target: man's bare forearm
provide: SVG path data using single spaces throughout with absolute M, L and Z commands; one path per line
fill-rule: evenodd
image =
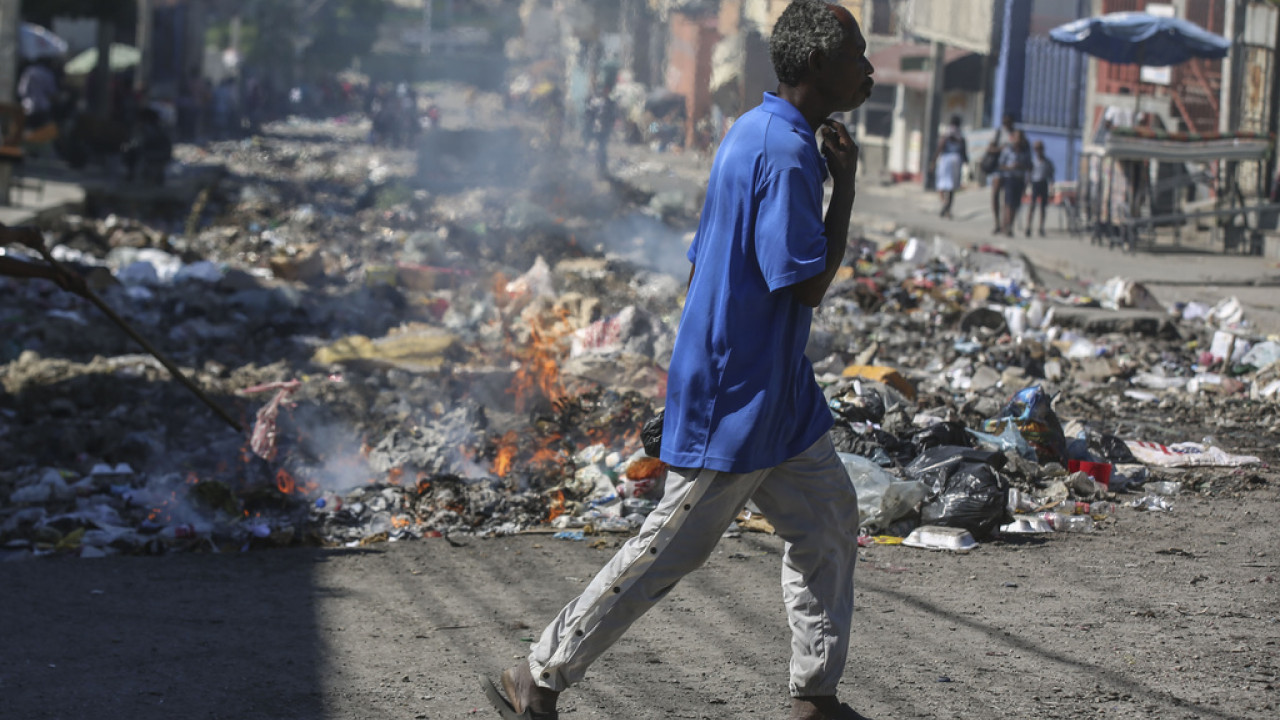
M 824 221 L 824 230 L 827 240 L 827 251 L 824 270 L 814 277 L 797 284 L 793 289 L 801 303 L 811 307 L 817 307 L 823 299 L 843 261 L 847 246 L 847 237 L 852 207 L 856 193 L 853 182 L 835 186 Z

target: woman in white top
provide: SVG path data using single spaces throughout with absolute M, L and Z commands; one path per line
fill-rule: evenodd
M 935 179 L 935 186 L 939 193 L 942 202 L 941 217 L 952 218 L 951 210 L 955 191 L 960 186 L 963 167 L 968 162 L 967 145 L 961 130 L 962 119 L 957 115 L 951 118 L 948 132 L 940 140 L 934 161 Z

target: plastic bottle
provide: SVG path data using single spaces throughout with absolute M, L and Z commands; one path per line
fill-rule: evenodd
M 1117 507 L 1116 503 L 1107 501 L 1100 501 L 1089 504 L 1088 509 L 1088 515 L 1096 519 L 1111 516 L 1115 514 Z
M 1058 521 L 1054 526 L 1055 532 L 1091 532 L 1094 528 L 1093 518 L 1089 515 L 1070 515 L 1068 516 L 1059 516 Z
M 1155 482 L 1149 482 L 1144 485 L 1144 489 L 1148 492 L 1163 496 L 1177 495 L 1181 490 L 1181 483 L 1174 481 L 1157 481 Z

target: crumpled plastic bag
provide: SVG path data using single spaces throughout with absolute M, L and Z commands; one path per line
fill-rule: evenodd
M 616 315 L 596 321 L 589 325 L 573 332 L 571 339 L 570 357 L 575 358 L 587 354 L 612 355 L 622 351 L 624 342 L 631 329 L 637 312 L 635 306 L 628 306 Z
M 859 513 L 859 528 L 872 531 L 880 530 L 913 511 L 926 495 L 928 489 L 922 482 L 914 480 L 902 481 L 868 458 L 847 453 L 838 453 L 857 494 Z
M 1240 360 L 1240 364 L 1260 369 L 1264 369 L 1280 361 L 1280 343 L 1273 341 L 1264 341 L 1251 347 Z
M 1193 442 L 1185 442 L 1168 445 L 1146 441 L 1126 441 L 1127 446 L 1137 461 L 1149 466 L 1168 467 L 1205 467 L 1209 466 L 1234 467 L 1261 463 L 1261 459 L 1256 456 L 1230 454 L 1220 448 Z
M 1024 459 L 1033 462 L 1038 460 L 1036 451 L 1023 436 L 1015 424 L 1007 423 L 1000 434 L 984 433 L 970 429 L 966 431 L 975 439 L 977 447 L 988 450 L 995 450 L 1003 452 L 1012 451 Z
M 1035 451 L 1040 463 L 1055 462 L 1065 465 L 1066 441 L 1061 423 L 1052 408 L 1052 398 L 1038 385 L 1025 388 L 1014 394 L 996 417 L 985 421 L 983 428 L 989 434 L 1000 435 L 1009 423 L 1014 424 L 1022 435 Z
M 506 293 L 514 299 L 524 299 L 543 296 L 550 296 L 554 294 L 551 269 L 543 257 L 539 255 L 529 270 L 518 278 L 507 283 L 505 287 Z
M 1227 328 L 1239 326 L 1244 321 L 1244 307 L 1236 297 L 1227 297 L 1210 309 L 1207 315 L 1209 325 L 1220 328 Z
M 1095 287 L 1092 293 L 1098 296 L 1102 306 L 1109 309 L 1132 308 L 1148 310 L 1163 311 L 1164 307 L 1159 302 L 1143 284 L 1129 279 L 1118 277 L 1113 277 L 1105 282 L 1100 288 Z
M 931 490 L 921 506 L 921 524 L 965 528 L 977 539 L 989 537 L 1001 526 L 1011 520 L 1008 510 L 1009 483 L 998 471 L 1006 459 L 1002 453 L 954 446 L 939 446 L 926 451 L 903 470 L 907 476 L 925 483 Z

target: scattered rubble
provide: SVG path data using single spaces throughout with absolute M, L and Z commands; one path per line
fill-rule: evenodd
M 252 140 L 178 150 L 184 163 L 220 163 L 228 171 L 202 198 L 195 217 L 143 219 L 69 217 L 44 228 L 59 260 L 80 266 L 96 291 L 251 431 L 235 435 L 85 302 L 48 284 L 0 280 L 6 311 L 0 318 L 0 554 L 4 557 L 239 550 L 296 544 L 351 545 L 418 538 L 556 531 L 569 539 L 635 529 L 660 495 L 665 467 L 644 455 L 639 430 L 659 409 L 685 282 L 663 270 L 687 248 L 688 229 L 668 226 L 641 197 L 624 200 L 611 188 L 543 157 L 529 157 L 529 175 L 554 180 L 529 190 L 466 188 L 441 194 L 422 188 L 412 153 L 354 142 L 358 125 L 293 121 Z M 1280 342 L 1252 333 L 1237 303 L 1161 308 L 1140 285 L 1118 278 L 1080 293 L 1048 289 L 1023 260 L 992 249 L 902 236 L 852 244 L 846 266 L 816 316 L 808 351 L 837 421 L 833 436 L 862 499 L 861 523 L 869 542 L 892 542 L 923 526 L 952 526 L 972 533 L 921 532 L 908 545 L 955 545 L 1029 532 L 1086 531 L 1125 512 L 1175 510 L 1179 491 L 1235 496 L 1272 482 L 1280 415 Z M 733 530 L 770 530 L 766 519 L 748 508 Z

